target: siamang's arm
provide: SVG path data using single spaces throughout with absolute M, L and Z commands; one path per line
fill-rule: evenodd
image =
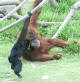
M 14 57 L 20 57 L 23 53 L 26 47 L 25 46 L 25 38 L 27 33 L 30 20 L 31 14 L 29 11 L 28 15 L 29 13 L 29 17 L 25 20 L 24 25 L 21 32 L 20 36 L 18 40 L 14 45 L 11 51 L 10 57 L 11 56 L 12 57 L 16 56 Z M 27 46 L 28 48 L 28 45 Z
M 19 42 L 23 42 L 25 39 L 26 35 L 28 31 L 28 27 L 30 20 L 31 14 L 32 16 L 31 12 L 28 12 L 29 16 L 24 22 L 24 25 L 21 32 L 20 36 L 18 40 Z

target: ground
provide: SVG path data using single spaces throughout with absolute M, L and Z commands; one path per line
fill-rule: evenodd
M 17 34 L 20 30 L 20 28 L 22 28 L 23 23 L 20 23 L 13 28 L 7 31 L 0 34 L 0 82 L 80 82 L 80 44 L 76 45 L 75 44 L 71 44 L 71 46 L 65 49 L 60 49 L 56 48 L 51 50 L 49 53 L 54 54 L 58 52 L 62 53 L 63 55 L 63 57 L 59 60 L 55 60 L 44 62 L 34 62 L 26 61 L 22 59 L 23 64 L 23 68 L 21 74 L 24 77 L 21 79 L 19 79 L 13 72 L 10 67 L 10 65 L 8 61 L 8 57 L 10 53 L 10 51 L 12 47 L 16 40 L 16 36 Z M 51 5 L 47 3 L 47 4 L 43 6 L 42 12 L 39 17 L 41 21 L 53 21 L 62 22 L 68 14 L 72 5 L 77 1 L 75 0 L 60 0 L 64 2 L 59 3 L 59 7 L 55 8 L 51 7 Z M 59 38 L 69 41 L 69 39 L 78 38 L 80 39 L 80 10 L 77 10 L 77 11 L 70 22 L 69 23 L 69 24 L 65 26 L 65 27 L 61 32 L 58 37 Z M 51 25 L 46 28 L 44 28 L 40 26 L 37 27 L 39 27 L 38 29 L 41 35 L 46 38 L 51 37 L 56 32 L 60 25 Z M 27 8 L 26 5 L 26 3 L 23 7 L 23 15 L 25 15 L 27 11 L 30 11 L 32 7 L 32 5 L 27 4 Z M 12 19 L 11 20 L 7 20 L 1 24 L 0 23 L 0 28 L 1 28 L 12 23 L 12 22 L 16 20 Z M 26 11 L 25 9 L 26 6 Z
M 8 61 L 8 56 L 11 48 L 13 44 L 9 43 L 7 44 L 6 42 L 6 47 L 5 44 L 1 44 L 0 47 L 0 82 L 79 82 L 80 80 L 80 71 L 79 73 L 80 69 L 80 54 L 71 55 L 69 54 L 64 54 L 63 52 L 63 57 L 59 60 L 55 60 L 44 62 L 34 62 L 26 61 L 22 59 L 23 63 L 23 68 L 21 74 L 24 77 L 21 79 L 19 79 L 13 72 L 10 68 L 10 65 Z M 63 50 L 61 49 L 54 49 L 49 53 L 60 52 Z M 3 47 L 5 51 L 4 53 L 3 49 Z M 5 46 L 5 49 L 4 47 Z

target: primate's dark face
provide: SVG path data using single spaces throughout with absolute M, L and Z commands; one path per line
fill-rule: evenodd
M 29 34 L 30 46 L 34 47 L 35 48 L 39 48 L 40 46 L 40 42 L 37 35 L 34 33 L 33 32 L 29 32 Z
M 40 42 L 37 37 L 35 38 L 34 39 L 34 35 L 33 37 L 29 37 L 31 38 L 30 43 L 31 46 L 35 48 L 39 48 L 40 46 Z

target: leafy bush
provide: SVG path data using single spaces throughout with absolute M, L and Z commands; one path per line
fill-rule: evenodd
M 59 3 L 58 7 L 56 9 L 51 6 L 49 2 L 43 6 L 42 11 L 39 17 L 39 20 L 44 21 L 42 20 L 47 21 L 62 22 L 66 17 L 68 14 L 72 5 L 77 1 L 75 0 L 61 0 Z M 80 29 L 80 20 L 79 18 L 80 14 L 80 10 L 78 10 L 75 14 L 75 16 L 73 16 L 72 21 L 69 22 L 69 24 L 67 24 L 57 37 L 62 39 L 67 40 L 70 38 L 79 38 L 80 36 L 80 31 L 79 33 Z M 23 25 L 23 22 L 20 23 L 7 31 L 4 32 L 0 34 L 0 41 L 7 40 L 12 42 L 16 40 L 17 33 L 20 31 Z M 60 26 L 60 24 L 58 25 L 51 25 L 47 27 L 42 27 L 38 25 L 38 27 L 39 33 L 43 36 L 41 37 L 47 38 L 52 37 L 56 32 Z M 0 28 L 1 28 L 12 23 L 13 22 L 17 20 L 14 19 L 9 19 L 11 20 L 7 20 L 1 24 L 0 23 Z M 25 10 L 26 9 L 21 10 L 23 11 L 23 14 L 27 13 L 25 11 Z
M 14 41 L 16 38 L 17 34 L 20 30 L 22 26 L 22 22 L 18 24 L 12 28 L 0 34 L 0 41 L 9 40 L 7 41 L 13 42 L 14 42 Z M 5 27 L 7 24 L 7 26 L 13 22 L 15 21 L 15 19 L 12 19 L 4 21 L 1 25 L 0 23 L 0 28 Z
M 63 50 L 63 52 L 71 53 L 75 54 L 76 53 L 80 53 L 80 42 L 76 43 L 77 42 L 70 40 L 72 41 L 69 40 L 70 45 Z

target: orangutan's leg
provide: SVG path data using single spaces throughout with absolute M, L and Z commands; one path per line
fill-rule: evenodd
M 56 38 L 52 39 L 47 39 L 46 41 L 52 45 L 53 45 L 54 48 L 54 46 L 64 48 L 70 44 L 67 42 L 67 41 Z
M 52 55 L 46 54 L 42 54 L 36 57 L 35 61 L 46 61 L 56 59 L 60 59 L 62 55 L 59 53 L 58 54 Z

